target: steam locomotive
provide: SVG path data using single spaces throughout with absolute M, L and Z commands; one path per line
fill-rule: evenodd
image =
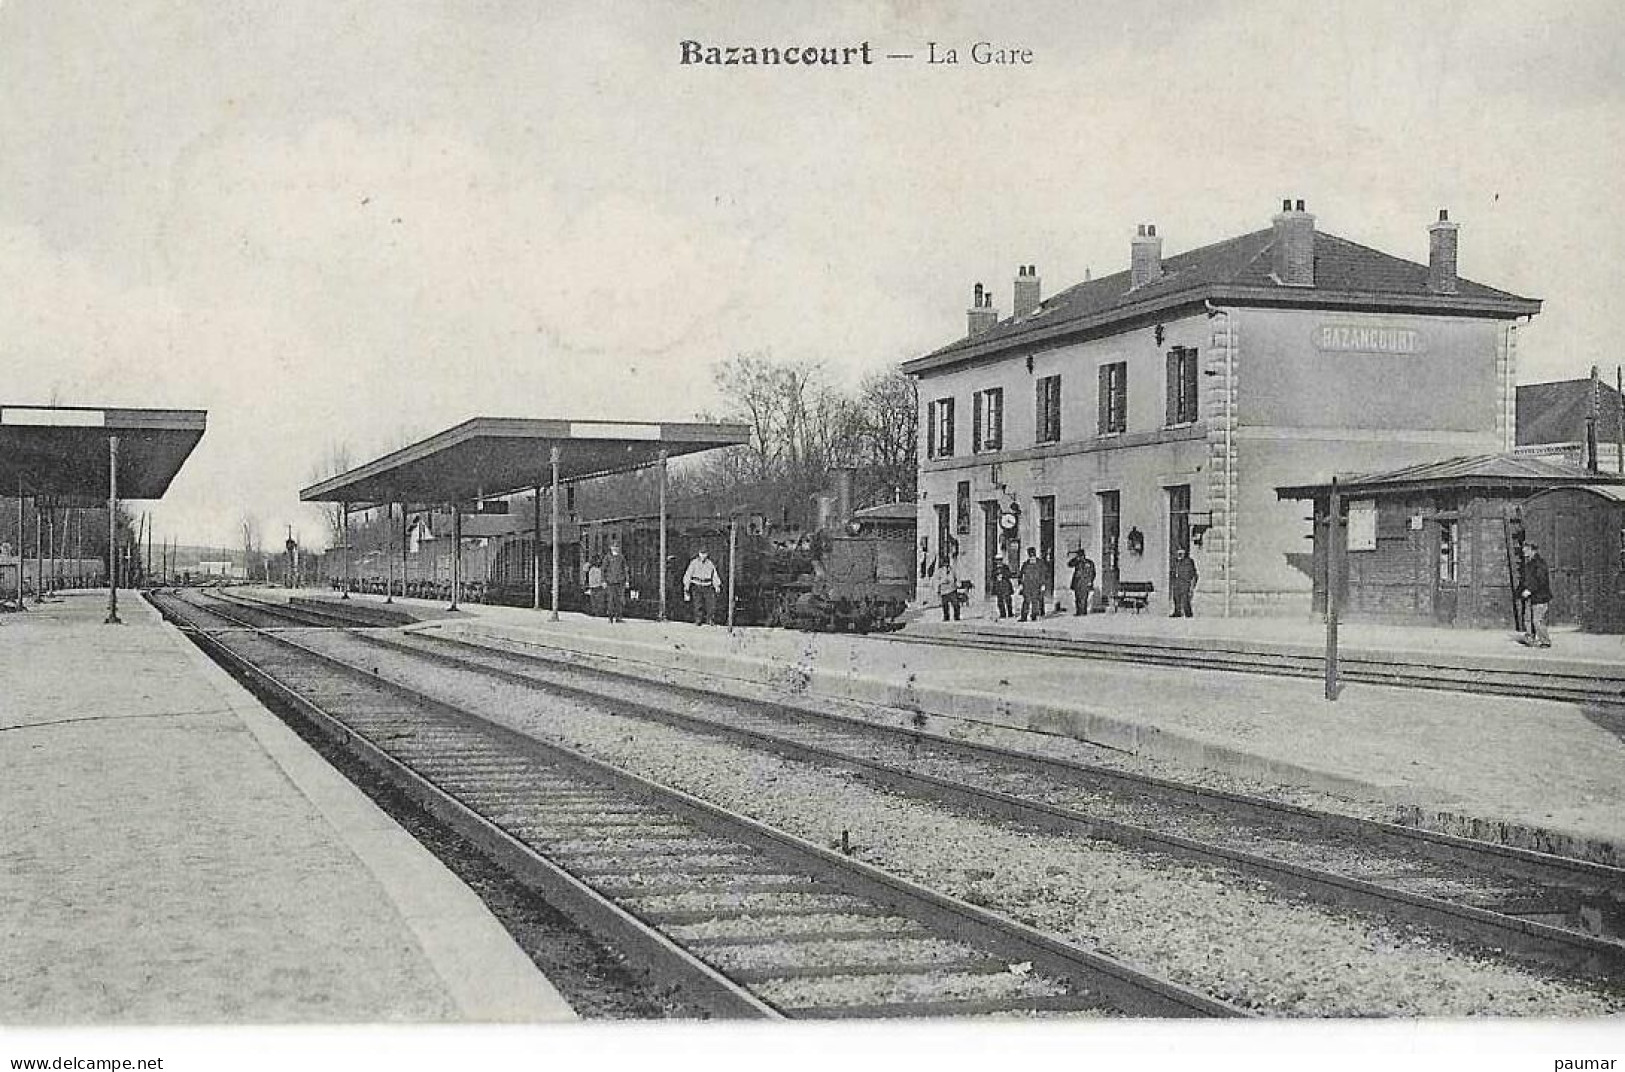
M 560 531 L 560 605 L 562 609 L 593 610 L 586 584 L 590 564 L 602 562 L 612 544 L 619 544 L 628 563 L 628 616 L 655 617 L 659 612 L 659 577 L 665 569 L 668 614 L 672 617 L 684 616 L 681 582 L 688 563 L 702 547 L 721 573 L 724 598 L 732 591 L 736 623 L 859 632 L 893 628 L 914 593 L 913 518 L 897 509 L 877 514 L 866 510 L 809 532 L 772 530 L 762 514 L 749 514 L 731 519 L 701 514 L 668 514 L 665 562 L 661 563 L 659 517 L 642 515 L 570 523 Z M 502 539 L 491 560 L 484 590 L 487 601 L 528 607 L 532 601 L 539 569 L 543 603 L 550 599 L 552 547 L 546 530 L 538 544 L 533 533 L 514 533 Z

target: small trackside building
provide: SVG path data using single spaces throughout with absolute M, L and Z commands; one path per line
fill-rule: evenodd
M 1165 259 L 1155 225 L 1141 225 L 1131 243 L 1130 270 L 1081 283 L 1043 300 L 1036 265 L 1021 266 L 1015 281 L 1013 315 L 1001 320 L 990 293 L 977 285 L 966 337 L 902 366 L 918 382 L 921 411 L 919 534 L 927 566 L 949 553 L 985 599 L 996 559 L 1014 560 L 1029 545 L 1054 564 L 1079 547 L 1095 556 L 1107 594 L 1124 581 L 1150 582 L 1164 607 L 1174 552 L 1188 548 L 1199 570 L 1198 615 L 1308 611 L 1312 586 L 1309 524 L 1301 505 L 1276 499 L 1277 486 L 1325 481 L 1334 473 L 1378 471 L 1462 454 L 1504 451 L 1513 447 L 1517 320 L 1539 313 L 1540 303 L 1467 280 L 1456 273 L 1458 227 L 1443 213 L 1428 229 L 1428 263 L 1405 260 L 1322 231 L 1300 201 L 1285 202 L 1270 227 Z
M 1504 453 L 1443 459 L 1378 474 L 1339 476 L 1339 613 L 1343 618 L 1399 624 L 1513 629 L 1521 625 L 1515 593 L 1521 586 L 1522 543 L 1535 541 L 1552 570 L 1554 596 L 1550 620 L 1555 624 L 1577 622 L 1584 572 L 1593 591 L 1618 586 L 1618 533 L 1609 548 L 1603 533 L 1613 494 L 1625 488 L 1625 480 L 1542 458 Z M 1331 488 L 1329 482 L 1277 489 L 1282 500 L 1311 501 L 1315 525 L 1312 567 L 1315 611 L 1324 610 Z

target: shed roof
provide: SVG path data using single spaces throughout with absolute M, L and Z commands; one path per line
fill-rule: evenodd
M 1273 277 L 1273 228 L 1246 234 L 1163 259 L 1160 279 L 1133 289 L 1129 270 L 1087 281 L 1056 293 L 1027 316 L 1007 318 L 982 334 L 961 339 L 903 365 L 904 372 L 918 374 L 1009 349 L 1027 349 L 1199 302 L 1427 312 L 1508 318 L 1539 313 L 1541 303 L 1462 278 L 1455 294 L 1440 294 L 1428 289 L 1429 266 L 1378 251 L 1325 231 L 1314 232 L 1314 286 L 1284 286 Z
M 917 520 L 917 506 L 910 502 L 877 504 L 876 505 L 854 511 L 852 517 L 859 520 L 876 520 L 913 521 Z
M 57 406 L 36 407 L 0 404 L 0 494 L 22 494 L 105 502 L 109 489 L 109 439 L 116 435 L 119 440 L 119 496 L 124 499 L 160 499 L 206 430 L 207 411 Z
M 561 480 L 570 481 L 635 469 L 655 463 L 663 450 L 670 457 L 749 442 L 749 427 L 742 424 L 602 421 L 478 417 L 300 491 L 303 501 L 443 503 L 509 495 L 550 481 L 550 451 L 558 448 Z
M 1611 477 L 1579 467 L 1531 456 L 1504 453 L 1462 456 L 1427 462 L 1377 474 L 1357 474 L 1338 477 L 1338 490 L 1346 494 L 1389 493 L 1442 487 L 1521 488 L 1532 492 L 1558 486 L 1625 484 L 1625 477 Z M 1310 499 L 1328 496 L 1332 486 L 1327 482 L 1276 488 L 1278 497 L 1284 499 Z

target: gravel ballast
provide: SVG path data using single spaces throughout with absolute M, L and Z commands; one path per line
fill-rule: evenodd
M 828 846 L 847 831 L 858 858 L 1255 1011 L 1289 1016 L 1594 1016 L 1620 1012 L 1620 1003 L 1593 989 L 1464 952 L 1405 926 L 1388 926 L 1306 903 L 1225 870 L 1182 864 L 1085 839 L 1048 836 L 873 789 L 847 775 L 552 698 L 514 684 L 447 670 L 368 648 L 370 662 L 402 683 L 477 709 L 528 733 L 561 743 Z M 814 996 L 835 982 L 798 980 Z

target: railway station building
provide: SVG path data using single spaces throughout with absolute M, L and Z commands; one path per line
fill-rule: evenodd
M 1001 318 L 991 292 L 976 286 L 964 337 L 902 366 L 918 382 L 921 411 L 919 535 L 927 569 L 947 552 L 985 599 L 995 562 L 1037 548 L 1065 585 L 1070 552 L 1086 549 L 1099 565 L 1101 589 L 1109 595 L 1124 581 L 1154 586 L 1153 606 L 1164 606 L 1175 551 L 1188 549 L 1198 568 L 1197 614 L 1216 615 L 1309 611 L 1312 582 L 1311 526 L 1302 503 L 1277 499 L 1276 487 L 1320 482 L 1340 472 L 1379 472 L 1454 456 L 1503 452 L 1513 448 L 1518 321 L 1539 313 L 1541 303 L 1465 279 L 1457 271 L 1459 227 L 1444 213 L 1417 235 L 1426 260 L 1407 260 L 1328 233 L 1299 201 L 1285 202 L 1266 228 L 1169 257 L 1153 224 L 1140 225 L 1130 243 L 1130 268 L 1044 297 L 1036 265 L 1017 269 L 1011 314 Z

